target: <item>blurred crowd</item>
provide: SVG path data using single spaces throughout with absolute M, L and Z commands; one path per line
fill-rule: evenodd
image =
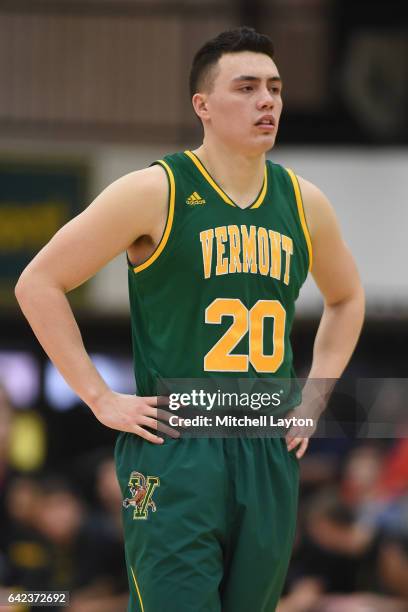
M 408 437 L 391 440 L 312 439 L 306 456 L 301 461 L 301 491 L 298 521 L 298 530 L 284 597 L 278 608 L 278 612 L 390 612 L 408 612 Z
M 392 440 L 312 439 L 308 453 L 301 461 L 301 487 L 297 536 L 284 593 L 277 612 L 408 612 L 408 437 Z M 70 590 L 70 609 L 74 612 L 125 612 L 127 605 L 128 593 L 121 524 L 122 499 L 116 477 L 111 448 L 101 448 L 76 459 L 70 470 L 55 473 L 44 469 L 31 472 L 16 470 L 10 461 L 10 443 L 14 412 L 4 391 L 0 390 L 0 590 L 7 593 L 11 587 L 32 590 Z
M 9 593 L 12 589 L 34 591 L 69 591 L 71 612 L 125 612 L 127 605 L 128 595 L 121 523 L 121 494 L 117 480 L 111 449 L 100 449 L 78 459 L 72 469 L 64 473 L 42 470 L 31 473 L 23 473 L 14 469 L 8 460 L 13 418 L 13 410 L 4 392 L 0 391 L 0 593 Z M 0 606 L 1 611 L 8 609 Z

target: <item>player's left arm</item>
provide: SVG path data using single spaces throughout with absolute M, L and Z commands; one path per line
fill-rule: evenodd
M 315 185 L 299 177 L 299 183 L 302 195 L 306 218 L 312 243 L 313 261 L 311 272 L 324 300 L 323 312 L 314 343 L 312 366 L 309 375 L 309 379 L 336 379 L 341 376 L 355 348 L 363 324 L 365 303 L 364 292 L 353 256 L 344 241 L 332 206 L 327 198 Z M 297 455 L 300 459 L 307 447 L 307 438 L 292 438 L 287 439 L 289 451 L 300 444 Z M 303 391 L 303 397 L 307 396 L 314 383 L 307 382 Z
M 342 236 L 333 208 L 325 195 L 315 185 L 299 177 L 305 212 L 312 243 L 313 256 L 312 275 L 324 299 L 324 310 L 315 340 L 312 365 L 309 378 L 340 378 L 353 352 L 360 334 L 364 318 L 364 291 L 354 259 Z

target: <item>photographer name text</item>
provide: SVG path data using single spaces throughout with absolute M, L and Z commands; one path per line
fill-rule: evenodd
M 210 417 L 201 415 L 190 418 L 183 418 L 173 414 L 169 419 L 170 426 L 177 427 L 269 427 L 281 427 L 285 428 L 298 427 L 314 427 L 314 420 L 311 418 L 301 418 L 296 416 L 275 418 L 274 415 L 261 415 L 255 418 L 246 416 L 239 417 L 230 415 Z

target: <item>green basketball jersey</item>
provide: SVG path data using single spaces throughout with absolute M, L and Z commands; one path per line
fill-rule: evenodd
M 311 245 L 298 184 L 294 173 L 273 162 L 266 161 L 263 186 L 254 203 L 244 209 L 237 206 L 217 184 L 196 156 L 190 151 L 167 156 L 156 163 L 161 164 L 166 172 L 169 184 L 169 202 L 167 223 L 160 244 L 149 259 L 136 267 L 129 266 L 129 289 L 136 383 L 139 396 L 156 394 L 158 380 L 172 378 L 237 377 L 242 378 L 294 378 L 290 337 L 294 313 L 294 304 L 311 265 Z

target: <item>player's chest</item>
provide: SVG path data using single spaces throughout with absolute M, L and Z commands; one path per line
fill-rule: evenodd
M 196 278 L 207 280 L 218 277 L 243 276 L 257 276 L 281 281 L 288 286 L 296 248 L 296 238 L 291 230 L 290 224 L 276 215 L 260 214 L 253 210 L 232 210 L 228 213 L 215 214 L 209 207 L 205 210 L 198 208 L 183 216 L 175 230 L 173 246 L 173 256 L 179 267 L 189 272 Z

